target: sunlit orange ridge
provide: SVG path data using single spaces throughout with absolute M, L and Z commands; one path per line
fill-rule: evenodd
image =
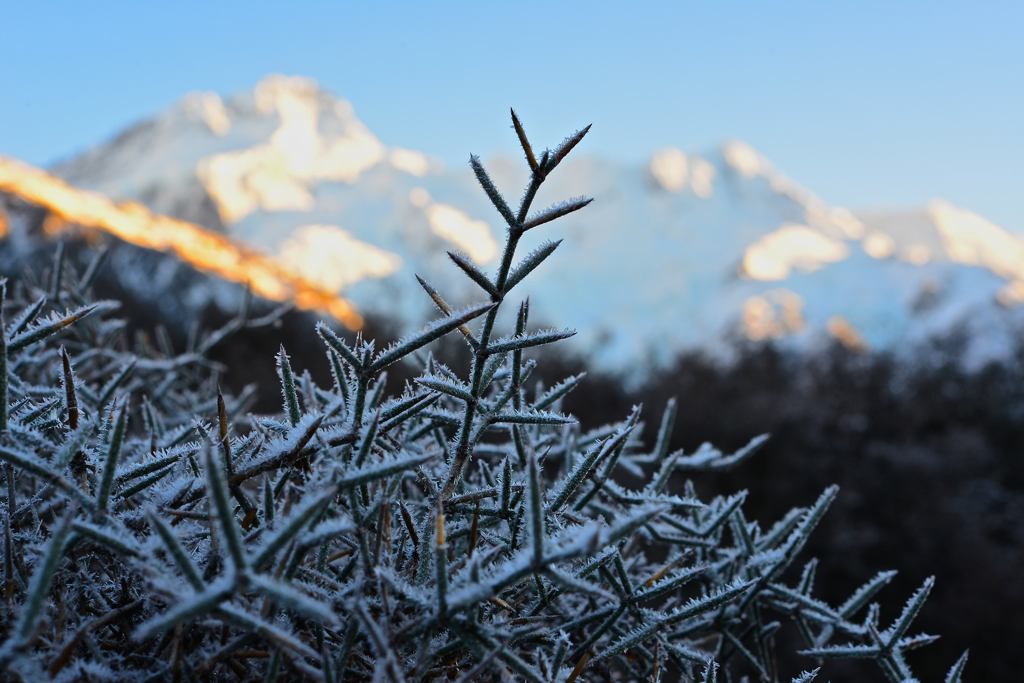
M 351 302 L 302 279 L 270 257 L 195 224 L 152 213 L 143 205 L 133 202 L 116 203 L 102 194 L 75 188 L 42 170 L 0 154 L 0 191 L 16 195 L 31 203 L 42 206 L 69 223 L 100 229 L 132 244 L 174 254 L 198 269 L 241 283 L 247 283 L 255 293 L 276 301 L 292 301 L 301 309 L 326 311 L 349 329 L 359 330 L 364 322 Z

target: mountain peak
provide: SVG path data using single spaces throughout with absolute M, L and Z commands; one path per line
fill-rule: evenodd
M 262 78 L 252 90 L 224 99 L 215 92 L 190 92 L 174 107 L 152 119 L 136 124 L 117 138 L 53 169 L 63 178 L 83 188 L 103 191 L 118 199 L 140 200 L 152 209 L 223 231 L 256 211 L 309 211 L 315 203 L 313 192 L 321 182 L 353 184 L 371 167 L 383 163 L 417 178 L 439 171 L 442 165 L 416 150 L 386 147 L 358 118 L 351 103 L 326 91 L 312 78 L 274 74 Z
M 727 164 L 746 178 L 753 178 L 759 176 L 768 177 L 777 174 L 774 165 L 758 152 L 748 143 L 743 140 L 735 139 L 722 144 L 721 151 Z
M 264 113 L 270 113 L 280 106 L 281 101 L 290 101 L 301 100 L 314 102 L 322 95 L 328 100 L 344 105 L 345 111 L 343 115 L 352 116 L 352 107 L 347 101 L 336 98 L 325 91 L 322 91 L 316 79 L 302 76 L 291 76 L 280 74 L 269 74 L 261 79 L 255 86 L 253 93 L 257 107 Z
M 225 135 L 230 131 L 232 119 L 221 98 L 216 92 L 201 92 L 197 91 L 188 94 L 183 98 L 178 108 L 189 119 L 201 121 L 216 135 L 221 136 Z
M 165 117 L 183 113 L 188 120 L 205 124 L 213 134 L 220 136 L 227 135 L 236 119 L 243 117 L 293 116 L 302 112 L 328 112 L 345 123 L 361 124 L 355 116 L 351 102 L 338 98 L 320 87 L 316 80 L 308 77 L 271 74 L 261 79 L 252 90 L 232 96 L 226 105 L 219 93 L 211 91 L 197 91 L 186 94 Z
M 313 205 L 312 186 L 322 181 L 354 183 L 364 171 L 384 158 L 387 148 L 355 117 L 351 104 L 322 92 L 315 81 L 306 78 L 275 75 L 262 79 L 253 90 L 252 98 L 257 116 L 261 118 L 276 117 L 276 128 L 264 139 L 257 138 L 250 146 L 209 155 L 198 161 L 197 176 L 217 205 L 222 219 L 227 223 L 236 222 L 259 208 L 269 211 L 308 211 Z M 243 105 L 233 103 L 233 109 L 241 109 Z

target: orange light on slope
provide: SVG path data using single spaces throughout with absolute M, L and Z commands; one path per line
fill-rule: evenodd
M 44 207 L 67 222 L 100 229 L 132 244 L 173 254 L 200 270 L 240 283 L 248 283 L 254 292 L 274 301 L 292 300 L 301 309 L 325 310 L 351 330 L 359 330 L 364 322 L 350 302 L 304 280 L 271 258 L 197 225 L 152 213 L 143 205 L 133 202 L 116 203 L 99 193 L 77 189 L 44 171 L 0 154 L 0 191 L 17 195 L 30 202 Z

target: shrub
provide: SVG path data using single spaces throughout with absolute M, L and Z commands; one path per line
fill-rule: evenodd
M 580 377 L 526 391 L 533 365 L 523 352 L 571 336 L 571 331 L 528 331 L 528 303 L 519 304 L 511 334 L 497 336 L 498 315 L 513 288 L 558 248 L 549 241 L 513 265 L 522 234 L 589 204 L 580 197 L 529 215 L 537 189 L 589 130 L 581 130 L 538 158 L 512 115 L 532 176 L 518 209 L 509 207 L 476 157 L 469 161 L 483 188 L 509 227 L 498 273 L 489 276 L 458 252 L 450 258 L 485 293 L 487 301 L 456 312 L 428 282 L 420 283 L 444 316 L 380 352 L 361 338 L 349 344 L 324 324 L 318 325 L 335 377 L 326 389 L 294 371 L 283 347 L 277 358 L 284 410 L 271 418 L 244 414 L 247 396 L 224 397 L 205 353 L 234 330 L 273 320 L 247 321 L 246 313 L 179 355 L 165 339 L 129 351 L 121 323 L 101 316 L 116 305 L 87 298 L 99 261 L 79 279 L 58 255 L 46 291 L 22 281 L 2 309 L 12 320 L 0 337 L 0 458 L 5 462 L 7 503 L 3 524 L 7 624 L 0 665 L 25 680 L 284 680 L 526 680 L 538 682 L 601 680 L 728 680 L 743 673 L 779 681 L 774 648 L 778 614 L 795 622 L 810 658 L 873 657 L 893 682 L 912 679 L 902 654 L 935 639 L 908 631 L 932 586 L 930 579 L 913 595 L 896 621 L 883 630 L 873 598 L 892 576 L 882 572 L 837 607 L 814 598 L 815 560 L 807 562 L 791 584 L 783 578 L 838 492 L 831 486 L 807 507 L 795 508 L 765 531 L 743 515 L 744 492 L 700 502 L 689 481 L 679 494 L 668 488 L 673 473 L 732 468 L 756 451 L 764 437 L 729 455 L 705 445 L 692 454 L 668 453 L 675 404 L 666 409 L 654 448 L 641 445 L 639 406 L 624 421 L 584 433 L 558 407 Z M 421 351 L 431 342 L 457 330 L 473 357 L 465 378 Z M 403 359 L 420 359 L 424 372 L 397 397 L 384 398 L 387 370 Z M 959 682 L 966 655 L 955 664 L 946 680 Z

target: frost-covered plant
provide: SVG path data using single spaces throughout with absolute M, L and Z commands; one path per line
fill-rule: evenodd
M 515 264 L 516 249 L 524 233 L 586 206 L 590 200 L 574 199 L 530 215 L 536 191 L 589 129 L 537 157 L 514 113 L 513 122 L 531 171 L 530 183 L 515 211 L 507 204 L 476 157 L 469 159 L 476 178 L 509 227 L 500 267 L 490 276 L 457 252 L 450 259 L 483 291 L 487 301 L 456 312 L 429 283 L 419 280 L 444 317 L 382 351 L 359 339 L 351 346 L 324 324 L 317 327 L 333 369 L 333 387 L 318 387 L 307 373 L 296 375 L 283 348 L 277 358 L 284 412 L 272 418 L 245 414 L 246 396 L 223 397 L 205 351 L 246 322 L 246 314 L 178 356 L 164 337 L 129 351 L 119 322 L 102 319 L 109 302 L 91 303 L 88 294 L 98 262 L 79 280 L 58 256 L 47 290 L 20 282 L 1 310 L 8 320 L 0 339 L 0 456 L 5 465 L 7 499 L 3 517 L 5 621 L 0 663 L 11 678 L 29 680 L 344 680 L 439 681 L 731 680 L 744 671 L 767 681 L 780 680 L 774 649 L 779 615 L 793 619 L 812 658 L 873 657 L 892 682 L 912 679 L 902 653 L 935 639 L 908 631 L 933 583 L 930 579 L 912 596 L 896 622 L 883 629 L 873 598 L 893 574 L 881 573 L 838 607 L 813 598 L 815 560 L 808 562 L 793 586 L 782 579 L 837 493 L 834 487 L 765 530 L 743 516 L 744 493 L 701 502 L 688 481 L 677 493 L 669 485 L 674 473 L 729 468 L 754 453 L 764 438 L 729 456 L 706 445 L 693 454 L 668 453 L 675 404 L 668 405 L 653 449 L 642 446 L 639 407 L 622 422 L 585 433 L 559 407 L 578 376 L 545 389 L 527 383 L 535 363 L 523 351 L 571 336 L 569 331 L 528 331 L 528 303 L 519 303 L 511 333 L 497 336 L 498 316 L 514 288 L 558 248 L 549 241 Z M 420 351 L 429 343 L 455 330 L 463 336 L 473 359 L 464 378 Z M 425 370 L 399 397 L 385 398 L 386 371 L 399 360 L 419 358 Z M 946 681 L 959 682 L 965 658 L 960 658 Z M 620 473 L 645 483 L 627 488 Z

